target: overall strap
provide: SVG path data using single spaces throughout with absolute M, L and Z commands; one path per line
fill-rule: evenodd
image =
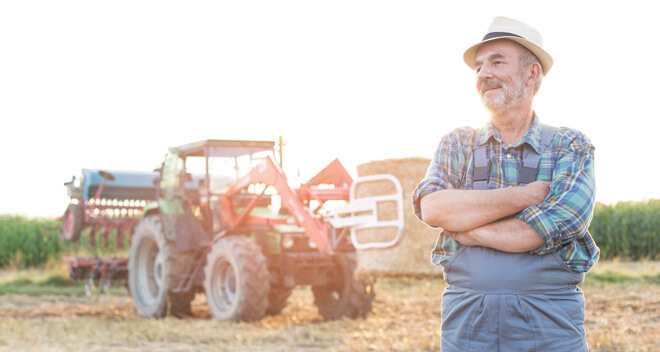
M 520 185 L 525 185 L 537 180 L 539 162 L 544 151 L 550 144 L 553 138 L 557 128 L 549 125 L 542 124 L 540 149 L 540 153 L 537 153 L 530 145 L 526 143 L 523 148 L 523 159 L 522 164 L 519 170 L 518 183 Z
M 491 171 L 491 163 L 487 156 L 486 150 L 487 144 L 480 146 L 478 145 L 483 130 L 480 128 L 475 130 L 472 149 L 473 148 L 474 167 L 473 176 L 473 185 L 472 189 L 477 190 L 487 190 Z

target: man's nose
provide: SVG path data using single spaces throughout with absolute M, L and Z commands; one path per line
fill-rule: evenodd
M 489 66 L 485 64 L 481 66 L 477 72 L 477 78 L 481 80 L 482 79 L 491 77 L 492 71 L 491 71 Z

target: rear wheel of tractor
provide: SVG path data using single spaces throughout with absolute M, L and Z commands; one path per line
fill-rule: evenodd
M 69 204 L 66 210 L 62 219 L 62 223 L 60 229 L 60 234 L 61 238 L 65 239 L 72 242 L 75 242 L 79 240 L 83 225 L 84 215 L 84 210 L 80 204 Z
M 215 244 L 208 255 L 205 270 L 204 289 L 210 313 L 215 319 L 223 321 L 256 321 L 263 318 L 268 307 L 268 299 L 270 288 L 267 261 L 260 248 L 254 241 L 242 236 L 230 236 L 221 239 Z
M 129 290 L 134 300 L 134 306 L 140 316 L 152 318 L 163 318 L 169 313 L 177 316 L 190 315 L 190 303 L 194 297 L 194 292 L 175 293 L 170 291 L 177 286 L 185 270 L 187 265 L 192 265 L 191 255 L 187 253 L 182 253 L 177 250 L 176 245 L 165 238 L 159 216 L 155 215 L 149 215 L 143 219 L 137 227 L 131 242 L 131 246 L 129 254 L 128 274 L 128 284 Z
M 373 280 L 365 278 L 354 278 L 353 273 L 356 266 L 355 253 L 338 253 L 333 256 L 335 267 L 331 274 L 330 281 L 327 285 L 319 286 L 313 286 L 312 290 L 319 313 L 326 319 L 331 320 L 340 318 L 344 316 L 352 318 L 364 318 L 372 309 L 372 302 L 375 297 L 374 284 Z

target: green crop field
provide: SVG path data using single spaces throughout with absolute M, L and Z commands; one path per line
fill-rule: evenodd
M 125 238 L 124 249 L 118 249 L 115 242 L 116 231 L 110 233 L 110 239 L 108 248 L 103 247 L 103 240 L 97 235 L 95 248 L 89 247 L 90 237 L 90 230 L 83 231 L 79 243 L 73 243 L 60 239 L 59 231 L 60 223 L 58 219 L 46 219 L 42 218 L 30 219 L 25 217 L 12 215 L 0 215 L 0 268 L 7 267 L 19 268 L 42 267 L 52 261 L 59 261 L 64 255 L 77 256 L 128 256 L 128 238 Z
M 52 258 L 57 257 L 62 253 L 63 245 L 59 239 L 59 222 L 55 219 L 28 219 L 20 216 L 0 215 L 0 267 L 12 266 L 23 267 L 29 267 L 42 265 Z
M 590 231 L 601 251 L 601 259 L 650 260 L 660 260 L 660 200 L 652 200 L 644 202 L 620 202 L 614 205 L 596 204 Z M 59 240 L 59 221 L 55 219 L 30 219 L 22 216 L 0 215 L 0 267 L 14 266 L 25 268 L 43 265 L 50 260 L 58 260 L 64 255 L 80 254 L 91 255 L 127 255 L 127 240 L 124 249 L 118 251 L 115 245 L 114 233 L 110 234 L 110 248 L 103 248 L 101 240 L 97 238 L 96 248 L 89 248 L 89 231 L 84 231 L 78 245 Z
M 651 200 L 647 202 L 620 202 L 615 205 L 609 205 L 597 204 L 592 222 L 590 227 L 590 231 L 601 251 L 601 258 L 605 259 L 622 258 L 633 260 L 660 260 L 660 200 Z

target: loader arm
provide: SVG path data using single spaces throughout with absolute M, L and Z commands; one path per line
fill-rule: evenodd
M 314 217 L 305 207 L 294 191 L 290 187 L 281 169 L 274 163 L 269 156 L 256 167 L 251 170 L 247 175 L 240 179 L 221 196 L 221 203 L 223 218 L 230 230 L 241 226 L 249 221 L 251 217 L 250 213 L 262 195 L 256 195 L 254 199 L 239 213 L 235 206 L 232 197 L 253 184 L 263 184 L 273 187 L 281 197 L 282 206 L 287 208 L 294 218 L 297 225 L 303 228 L 307 234 L 314 242 L 322 253 L 332 254 L 333 252 L 328 236 L 326 225 L 323 221 Z
M 338 159 L 335 159 L 327 166 L 316 175 L 310 179 L 307 183 L 301 184 L 298 194 L 299 198 L 303 203 L 309 205 L 312 200 L 318 201 L 319 205 L 314 211 L 316 213 L 323 205 L 327 200 L 340 200 L 349 201 L 349 192 L 353 179 Z M 332 185 L 334 188 L 321 187 L 317 187 L 320 185 Z

